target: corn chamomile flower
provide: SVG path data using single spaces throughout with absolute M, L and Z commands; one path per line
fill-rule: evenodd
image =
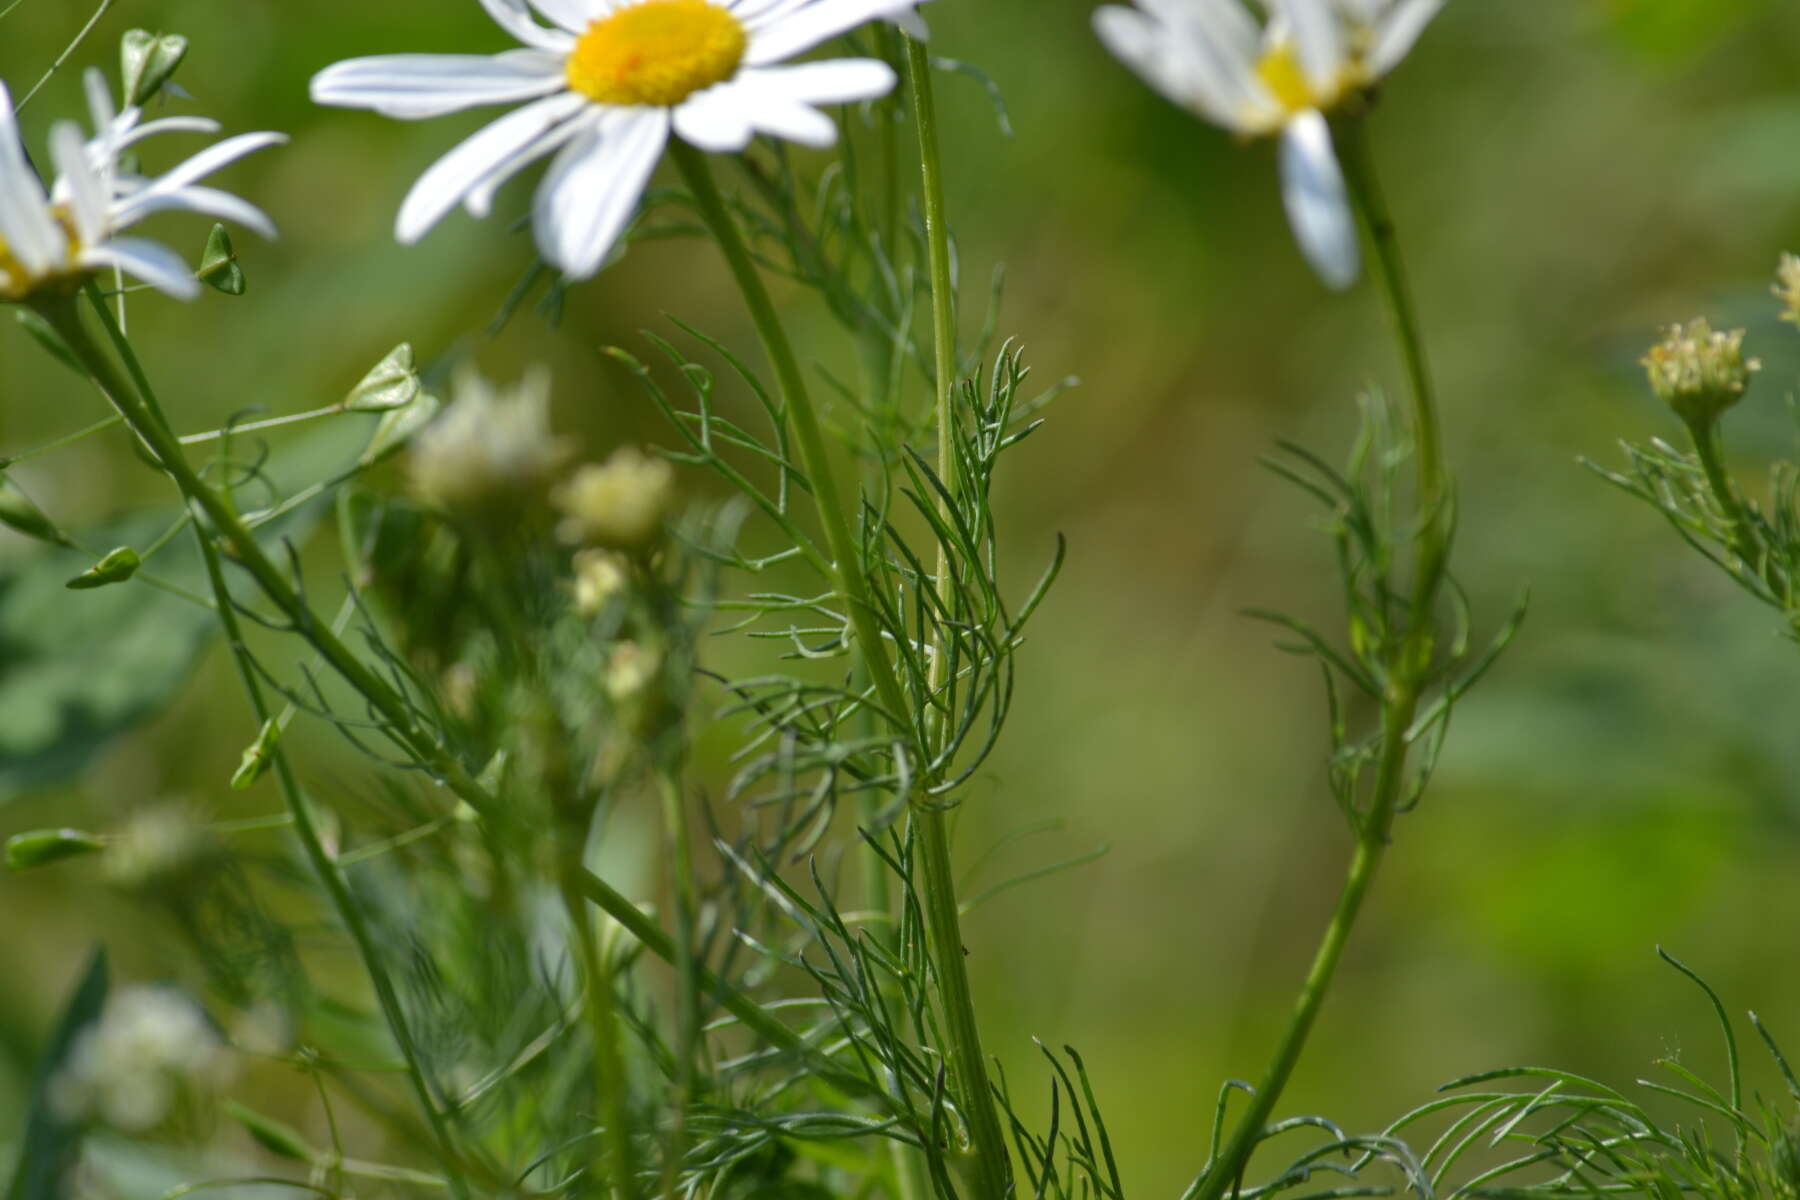
M 1136 7 L 1108 5 L 1095 13 L 1095 30 L 1104 44 L 1166 98 L 1244 137 L 1279 136 L 1284 205 L 1299 245 L 1312 267 L 1330 287 L 1342 289 L 1353 283 L 1360 272 L 1360 254 L 1345 179 L 1334 152 L 1326 114 L 1363 93 L 1402 60 L 1444 0 L 1267 0 L 1268 19 L 1261 28 L 1239 0 L 1136 0 Z
M 525 47 L 493 55 L 404 54 L 355 59 L 334 64 L 313 78 L 311 94 L 319 104 L 369 109 L 397 119 L 424 119 L 479 106 L 518 103 L 523 105 L 480 130 L 428 169 L 407 195 L 397 218 L 396 237 L 412 245 L 460 202 L 475 217 L 487 216 L 499 186 L 536 160 L 556 155 L 536 194 L 532 216 L 537 245 L 546 260 L 575 280 L 595 275 L 627 225 L 672 133 L 706 152 L 741 152 L 758 133 L 823 148 L 836 140 L 834 121 L 815 107 L 873 99 L 893 89 L 895 73 L 879 59 L 840 59 L 783 66 L 785 61 L 872 20 L 886 18 L 918 34 L 917 0 L 529 0 L 542 22 L 519 0 L 480 0 L 491 18 Z
M 72 288 L 96 271 L 117 268 L 176 298 L 191 299 L 200 289 L 188 265 L 176 253 L 153 241 L 116 235 L 150 215 L 168 211 L 184 211 L 230 220 L 273 238 L 275 230 L 268 217 L 248 202 L 218 189 L 199 185 L 199 180 L 253 152 L 287 139 L 278 133 L 247 133 L 216 143 L 161 176 L 147 178 L 123 169 L 121 157 L 127 149 L 150 137 L 171 132 L 218 133 L 219 125 L 205 118 L 176 116 L 145 121 L 141 107 L 114 108 L 103 74 L 91 68 L 83 79 L 95 134 L 86 139 L 75 121 L 61 121 L 50 130 L 50 159 L 57 176 L 47 194 L 26 156 L 9 92 L 0 82 L 0 301 L 23 301 L 37 294 Z

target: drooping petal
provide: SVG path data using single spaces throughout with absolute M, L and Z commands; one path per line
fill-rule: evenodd
M 403 244 L 413 244 L 492 173 L 551 132 L 586 105 L 579 94 L 565 93 L 532 102 L 490 123 L 443 156 L 420 176 L 401 206 L 396 223 L 396 238 Z M 529 163 L 529 158 L 519 162 L 515 170 Z
M 195 116 L 174 116 L 146 122 L 122 133 L 111 143 L 114 151 L 122 150 L 147 138 L 167 133 L 183 132 L 205 134 L 217 134 L 221 129 L 219 123 L 207 118 Z
M 190 300 L 201 290 L 187 263 L 172 251 L 155 242 L 136 238 L 114 238 L 98 246 L 84 248 L 79 265 L 91 270 L 116 267 L 177 299 Z
M 287 135 L 273 132 L 258 132 L 234 136 L 204 149 L 176 167 L 151 181 L 150 191 L 168 191 L 184 187 L 201 179 L 250 154 L 271 146 L 288 142 Z
M 0 82 L 0 238 L 8 243 L 9 252 L 29 274 L 40 274 L 62 265 L 68 253 L 67 238 L 50 214 L 48 198 L 26 158 L 20 138 L 10 94 L 4 82 Z
M 586 279 L 597 272 L 634 214 L 640 197 L 665 147 L 671 126 L 668 110 L 652 108 L 612 109 L 605 124 L 564 146 L 538 189 L 533 208 L 534 233 L 543 256 L 572 279 Z
M 1377 25 L 1374 42 L 1369 52 L 1368 65 L 1376 75 L 1384 75 L 1398 65 L 1442 7 L 1444 0 L 1400 0 Z
M 1323 281 L 1332 289 L 1343 290 L 1355 283 L 1361 268 L 1355 221 L 1342 171 L 1332 145 L 1328 123 L 1322 113 L 1310 109 L 1293 118 L 1283 131 L 1279 154 L 1284 204 L 1290 223 L 1303 254 Z
M 567 88 L 563 58 L 543 49 L 509 51 L 493 56 L 420 54 L 377 56 L 343 61 L 321 71 L 311 82 L 311 98 L 320 105 L 368 109 L 398 119 L 424 119 L 482 106 L 521 102 Z

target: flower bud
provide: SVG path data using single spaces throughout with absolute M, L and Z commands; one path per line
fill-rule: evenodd
M 1790 253 L 1783 253 L 1777 269 L 1777 282 L 1772 291 L 1783 303 L 1784 310 L 1781 319 L 1800 326 L 1800 257 Z
M 610 551 L 590 549 L 576 552 L 573 559 L 575 608 L 580 614 L 591 617 L 600 612 L 613 597 L 626 591 L 629 585 L 629 564 L 621 555 Z
M 606 669 L 605 686 L 608 694 L 615 703 L 625 704 L 641 696 L 655 679 L 662 665 L 661 655 L 654 649 L 635 642 L 625 641 L 613 647 Z
M 1665 332 L 1663 340 L 1651 348 L 1643 361 L 1653 390 L 1690 426 L 1707 427 L 1743 397 L 1753 374 L 1761 368 L 1759 360 L 1745 358 L 1742 352 L 1745 330 L 1714 331 L 1705 319 L 1697 319 L 1685 325 L 1671 325 Z
M 568 454 L 565 442 L 549 433 L 549 373 L 535 369 L 510 391 L 499 392 L 475 371 L 464 371 L 456 377 L 453 402 L 413 440 L 410 474 L 415 491 L 427 503 L 450 512 L 469 517 L 506 517 L 538 502 Z
M 674 500 L 674 473 L 668 461 L 646 455 L 635 448 L 625 447 L 615 452 L 604 464 L 586 464 L 554 495 L 554 503 L 565 516 L 557 530 L 566 542 L 630 551 L 645 549 L 657 539 Z

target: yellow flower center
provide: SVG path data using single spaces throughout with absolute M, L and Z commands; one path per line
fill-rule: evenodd
M 593 23 L 577 42 L 566 67 L 569 86 L 598 103 L 626 106 L 674 106 L 693 94 L 733 77 L 747 48 L 748 38 L 743 25 L 726 9 L 710 0 L 644 0 Z
M 82 250 L 72 215 L 62 206 L 51 209 L 52 218 L 62 227 L 67 243 L 67 267 L 60 269 L 53 267 L 44 275 L 32 276 L 13 254 L 4 238 L 0 236 L 0 271 L 6 278 L 0 281 L 0 302 L 19 302 L 50 285 L 69 286 L 80 281 L 83 276 L 76 274 L 75 264 Z
M 1285 40 L 1276 44 L 1265 53 L 1256 68 L 1256 75 L 1285 110 L 1291 113 L 1314 107 L 1316 103 L 1314 93 L 1293 43 Z

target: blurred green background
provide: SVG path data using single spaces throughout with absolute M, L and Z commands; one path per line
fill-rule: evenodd
M 1800 248 L 1800 10 L 1779 0 L 1454 0 L 1383 93 L 1373 138 L 1415 275 L 1463 498 L 1459 571 L 1488 630 L 1529 582 L 1534 608 L 1515 650 L 1461 709 L 1429 802 L 1408 819 L 1284 1109 L 1323 1112 L 1358 1131 L 1380 1125 L 1451 1077 L 1495 1065 L 1544 1061 L 1625 1083 L 1673 1048 L 1700 1070 L 1720 1069 L 1709 1016 L 1652 948 L 1664 943 L 1799 1050 L 1800 650 L 1776 638 L 1774 619 L 1703 567 L 1656 518 L 1581 470 L 1576 456 L 1616 459 L 1615 439 L 1676 435 L 1632 365 L 1659 323 L 1701 313 L 1746 326 L 1768 369 L 1727 433 L 1748 476 L 1795 446 L 1785 398 L 1800 370 L 1800 333 L 1778 325 L 1767 289 L 1779 250 Z M 1051 820 L 1057 830 L 1009 846 L 983 880 L 1110 844 L 1100 863 L 1003 895 L 973 914 L 966 931 L 989 1043 L 1021 1091 L 1041 1090 L 1031 1035 L 1078 1046 L 1092 1067 L 1130 1190 L 1169 1196 L 1195 1173 L 1220 1080 L 1257 1075 L 1338 885 L 1350 838 L 1323 784 L 1325 708 L 1314 668 L 1276 652 L 1243 606 L 1282 606 L 1329 622 L 1336 588 L 1307 504 L 1253 461 L 1281 436 L 1339 457 L 1361 386 L 1399 378 L 1372 289 L 1332 297 L 1307 274 L 1283 226 L 1269 145 L 1243 146 L 1169 108 L 1103 53 L 1088 33 L 1089 5 L 1068 0 L 940 0 L 931 10 L 938 52 L 980 64 L 1005 93 L 1016 134 L 1004 138 L 974 83 L 944 82 L 952 211 L 971 280 L 1008 264 L 1003 332 L 1022 338 L 1040 376 L 1083 379 L 1011 465 L 1000 500 L 1020 586 L 1064 532 L 1071 560 L 1024 656 L 1016 719 L 958 829 L 965 862 L 1010 831 Z M 284 231 L 275 245 L 240 236 L 250 296 L 136 305 L 132 330 L 183 425 L 197 429 L 251 403 L 282 413 L 332 402 L 396 341 L 412 340 L 426 360 L 461 346 L 501 378 L 539 359 L 557 368 L 559 422 L 592 442 L 659 436 L 644 403 L 594 352 L 674 313 L 748 347 L 747 331 L 709 246 L 659 241 L 574 293 L 560 330 L 527 313 L 491 344 L 481 332 L 529 257 L 525 239 L 457 215 L 413 250 L 392 245 L 390 222 L 409 181 L 479 117 L 410 125 L 308 105 L 307 77 L 337 58 L 394 50 L 490 50 L 505 44 L 472 1 L 124 0 L 24 115 L 31 146 L 80 105 L 77 64 L 104 63 L 128 26 L 178 30 L 194 40 L 181 83 L 231 130 L 281 128 L 295 141 L 231 170 L 227 185 L 267 206 Z M 94 938 L 112 946 L 124 977 L 169 973 L 174 939 L 73 867 L 0 880 L 0 1117 L 17 1111 L 38 1043 Z M 232 811 L 222 787 L 250 733 L 216 652 L 170 712 L 113 745 L 72 783 L 0 806 L 0 835 L 50 823 L 95 826 L 168 794 Z M 0 453 L 34 444 L 94 418 L 99 404 L 9 322 L 0 323 Z M 94 439 L 18 473 L 66 524 L 97 520 L 161 492 L 114 439 Z M 92 13 L 71 0 L 25 0 L 0 21 L 0 75 L 22 92 Z M 169 219 L 156 234 L 198 253 L 205 225 Z M 793 319 L 825 339 L 837 334 L 802 297 Z M 316 770 L 353 778 L 361 765 L 339 756 Z

